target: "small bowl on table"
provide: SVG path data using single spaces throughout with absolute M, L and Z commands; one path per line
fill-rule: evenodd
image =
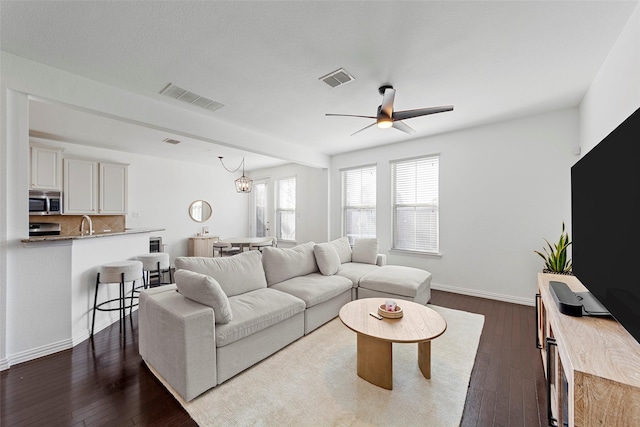
M 386 310 L 386 306 L 383 304 L 378 307 L 378 314 L 385 318 L 396 319 L 396 318 L 400 318 L 403 316 L 403 312 L 401 307 L 400 306 L 396 306 L 396 311 L 390 311 Z

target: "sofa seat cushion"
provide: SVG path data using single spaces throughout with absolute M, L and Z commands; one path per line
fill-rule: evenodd
M 258 251 L 249 251 L 229 257 L 214 258 L 208 257 L 177 257 L 175 260 L 175 266 L 176 270 L 183 269 L 213 277 L 218 282 L 225 293 L 228 297 L 267 287 L 264 269 L 262 264 L 261 253 Z
M 363 276 L 373 271 L 377 270 L 382 267 L 377 265 L 360 263 L 350 262 L 341 265 L 336 275 L 347 278 L 351 281 L 354 288 L 358 286 L 360 281 Z
M 364 275 L 360 280 L 359 287 L 376 291 L 399 295 L 414 298 L 430 286 L 431 278 L 431 273 L 421 269 L 406 266 L 386 265 L 379 268 Z
M 307 309 L 329 300 L 351 289 L 352 285 L 351 281 L 343 277 L 334 275 L 329 277 L 318 273 L 313 273 L 303 276 L 296 277 L 271 286 L 271 289 L 275 289 L 292 295 L 304 301 Z
M 227 324 L 219 324 L 215 326 L 216 347 L 222 347 L 249 336 L 287 319 L 305 310 L 305 302 L 292 295 L 268 288 L 264 288 L 228 298 L 234 318 Z

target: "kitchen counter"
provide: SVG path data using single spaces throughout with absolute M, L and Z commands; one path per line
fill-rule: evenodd
M 74 235 L 60 236 L 62 235 L 54 236 L 33 236 L 26 239 L 22 239 L 21 242 L 26 243 L 48 242 L 70 240 L 81 240 L 119 236 L 164 231 L 162 228 L 136 228 L 132 229 L 125 229 L 125 231 L 119 232 L 107 232 L 95 233 L 92 235 Z
M 69 348 L 88 339 L 91 330 L 97 275 L 102 265 L 109 263 L 135 259 L 139 256 L 150 252 L 150 237 L 163 234 L 161 227 L 135 228 L 119 228 L 97 234 L 81 237 L 74 227 L 73 233 L 61 236 L 33 236 L 28 239 L 18 238 L 14 243 L 16 256 L 10 259 L 15 273 L 15 282 L 21 284 L 12 299 L 25 313 L 21 313 L 21 322 L 33 322 L 33 337 L 27 334 L 27 339 L 44 344 L 37 348 L 30 343 L 29 358 L 32 354 L 43 355 Z M 119 314 L 117 310 L 110 312 L 96 312 L 96 332 L 111 324 L 119 321 Z M 119 286 L 100 286 L 98 300 L 105 301 L 114 298 L 118 295 Z M 45 317 L 48 322 L 35 322 Z M 143 284 L 141 280 L 136 282 L 137 287 Z M 127 289 L 131 290 L 131 284 L 127 282 Z

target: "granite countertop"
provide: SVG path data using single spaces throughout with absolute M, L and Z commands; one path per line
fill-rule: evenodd
M 73 240 L 81 240 L 97 238 L 101 238 L 126 235 L 146 233 L 164 231 L 162 228 L 137 228 L 133 229 L 125 229 L 125 231 L 119 232 L 110 232 L 96 233 L 92 235 L 86 235 L 82 236 L 78 235 L 68 236 L 33 236 L 26 239 L 22 239 L 21 242 L 28 243 Z

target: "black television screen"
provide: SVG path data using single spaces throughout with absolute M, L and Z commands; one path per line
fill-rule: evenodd
M 572 250 L 573 272 L 585 287 L 594 295 L 635 339 L 640 343 L 640 271 L 637 267 L 640 263 L 640 135 L 640 110 L 639 108 L 571 168 L 571 184 Z

